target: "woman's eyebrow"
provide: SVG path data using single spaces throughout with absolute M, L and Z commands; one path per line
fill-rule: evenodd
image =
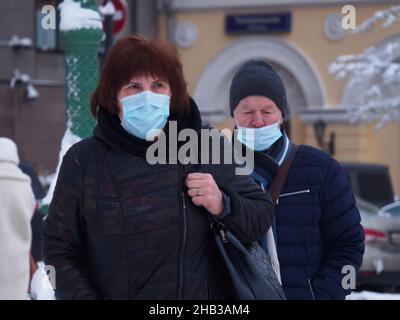
M 124 86 L 135 85 L 141 85 L 141 83 L 136 81 L 130 81 L 129 83 Z

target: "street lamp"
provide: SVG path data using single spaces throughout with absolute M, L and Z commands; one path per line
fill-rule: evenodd
M 334 132 L 330 132 L 328 141 L 325 141 L 325 136 L 326 124 L 322 119 L 318 119 L 313 125 L 314 131 L 315 136 L 319 147 L 333 156 L 335 153 L 335 134 Z
M 18 141 L 18 132 L 19 108 L 19 102 L 18 95 L 19 89 L 20 84 L 25 86 L 25 96 L 27 100 L 34 100 L 39 98 L 39 93 L 32 84 L 30 76 L 26 74 L 20 72 L 19 69 L 15 69 L 13 77 L 10 80 L 10 87 L 13 91 L 13 106 L 14 114 L 13 118 L 14 122 L 13 126 L 14 128 L 14 141 Z
M 315 135 L 319 146 L 321 147 L 323 144 L 324 134 L 325 136 L 326 123 L 322 120 L 320 119 L 313 123 L 314 131 Z
M 33 85 L 32 83 L 28 83 L 26 89 L 26 98 L 29 100 L 36 100 L 40 95 L 39 93 Z
M 10 47 L 14 49 L 25 48 L 30 48 L 32 45 L 32 40 L 29 38 L 22 38 L 16 35 L 13 35 L 10 40 L 6 41 L 0 41 L 0 46 L 5 47 Z
M 29 100 L 33 100 L 38 98 L 39 97 L 39 93 L 33 85 L 31 81 L 31 79 L 29 75 L 20 72 L 19 69 L 15 69 L 13 77 L 10 80 L 10 88 L 14 90 L 16 90 L 17 84 L 21 84 L 25 85 L 26 94 L 26 98 Z

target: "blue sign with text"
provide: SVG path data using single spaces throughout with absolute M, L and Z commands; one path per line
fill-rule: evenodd
M 286 12 L 282 13 L 260 14 L 229 15 L 225 16 L 225 31 L 227 34 L 244 33 L 289 33 L 291 30 L 291 12 Z

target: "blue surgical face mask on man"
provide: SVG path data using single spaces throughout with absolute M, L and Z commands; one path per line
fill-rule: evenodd
M 249 128 L 241 127 L 237 125 L 238 129 L 237 138 L 241 143 L 245 145 L 249 148 L 256 151 L 260 151 L 268 149 L 283 135 L 280 129 L 280 122 L 277 123 L 258 128 Z
M 151 129 L 163 129 L 165 126 L 169 116 L 170 96 L 149 91 L 143 91 L 143 92 L 124 97 L 125 98 L 120 99 L 122 106 L 123 116 L 122 114 L 121 123 L 122 127 L 130 134 L 145 140 L 148 133 Z

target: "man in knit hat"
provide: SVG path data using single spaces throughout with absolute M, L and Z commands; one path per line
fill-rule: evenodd
M 253 178 L 272 194 L 276 193 L 275 222 L 275 239 L 283 288 L 288 299 L 344 299 L 350 292 L 349 287 L 342 284 L 345 274 L 341 272 L 352 265 L 354 272 L 361 266 L 364 249 L 364 235 L 354 197 L 346 177 L 338 162 L 329 155 L 313 147 L 304 145 L 296 146 L 289 139 L 282 127 L 282 123 L 289 115 L 286 92 L 283 82 L 272 66 L 261 60 L 251 60 L 243 65 L 234 76 L 230 89 L 230 111 L 236 122 L 237 134 L 236 138 L 245 146 L 255 151 Z M 277 187 L 276 180 L 282 180 L 281 186 Z M 282 173 L 288 167 L 286 178 Z
M 21 171 L 18 166 L 19 160 L 17 148 L 14 142 L 7 138 L 0 138 L 0 300 L 7 299 L 25 299 L 27 295 L 29 285 L 30 267 L 29 262 L 31 243 L 31 219 L 33 215 L 35 207 L 35 200 L 31 186 L 30 178 Z

